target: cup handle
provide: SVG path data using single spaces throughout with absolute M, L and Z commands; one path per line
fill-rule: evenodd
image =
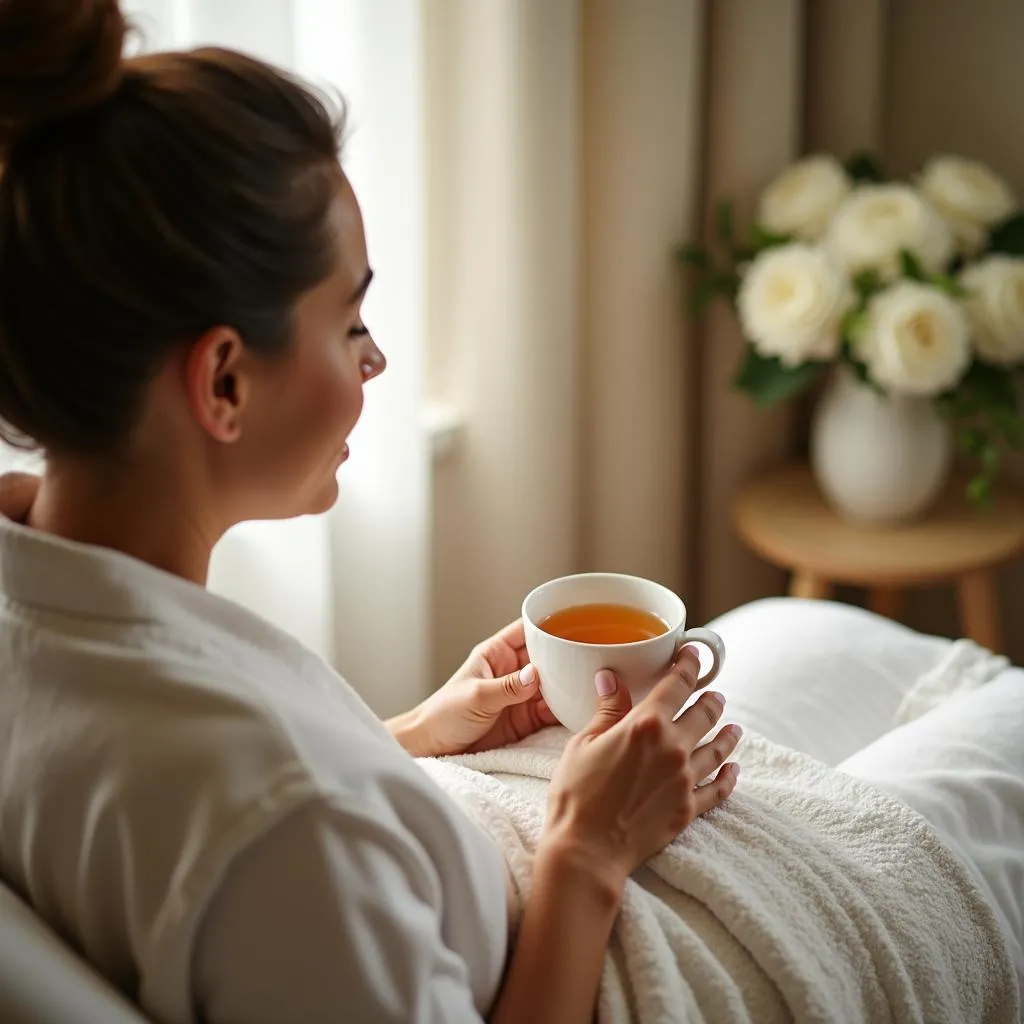
M 678 641 L 678 649 L 692 643 L 700 643 L 707 647 L 712 655 L 712 663 L 710 667 L 699 679 L 700 685 L 707 685 L 717 677 L 723 665 L 725 657 L 725 644 L 719 635 L 713 631 L 702 627 L 695 627 L 683 631 Z

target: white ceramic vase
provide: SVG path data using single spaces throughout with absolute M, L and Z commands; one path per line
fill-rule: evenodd
M 811 468 L 826 499 L 841 517 L 862 524 L 889 524 L 914 519 L 924 514 L 938 497 L 948 479 L 952 462 L 952 438 L 948 423 L 942 419 L 930 400 L 914 396 L 883 396 L 857 379 L 845 365 L 836 369 L 813 415 L 811 438 Z

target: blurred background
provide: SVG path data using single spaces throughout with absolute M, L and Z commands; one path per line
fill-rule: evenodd
M 735 319 L 723 308 L 696 322 L 686 312 L 683 275 L 673 255 L 679 243 L 708 236 L 718 200 L 727 195 L 746 218 L 765 183 L 801 154 L 871 149 L 894 175 L 909 174 L 935 153 L 953 152 L 987 162 L 1024 194 L 1024 134 L 1016 121 L 1024 101 L 1024 5 L 1018 0 L 386 0 L 129 0 L 145 46 L 156 49 L 214 42 L 251 51 L 343 93 L 350 104 L 346 165 L 363 206 L 375 278 L 365 315 L 390 363 L 386 377 L 372 384 L 336 511 L 324 519 L 239 527 L 219 548 L 210 584 L 292 630 L 334 662 L 382 715 L 404 709 L 446 678 L 475 642 L 517 616 L 524 593 L 547 578 L 579 570 L 620 570 L 661 580 L 685 597 L 692 625 L 758 596 L 785 592 L 785 576 L 746 550 L 730 526 L 730 501 L 750 475 L 804 450 L 807 436 L 807 402 L 764 413 L 730 386 L 742 342 Z M 958 629 L 952 592 L 940 587 L 914 594 L 905 616 L 914 627 L 953 634 Z M 1024 662 L 1024 586 L 1024 572 L 1009 568 L 1000 578 L 1009 654 Z

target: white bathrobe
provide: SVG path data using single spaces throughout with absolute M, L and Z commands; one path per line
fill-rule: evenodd
M 163 1024 L 232 1021 L 314 1024 L 321 1021 L 479 1022 L 499 986 L 507 945 L 506 879 L 498 848 L 424 774 L 347 684 L 301 645 L 249 613 L 189 583 L 119 554 L 48 537 L 0 519 L 0 875 L 100 971 Z

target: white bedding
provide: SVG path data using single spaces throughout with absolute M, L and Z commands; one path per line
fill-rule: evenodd
M 997 922 L 970 875 L 922 817 L 875 787 L 748 733 L 735 755 L 744 767 L 740 785 L 728 804 L 695 823 L 630 881 L 606 958 L 598 1006 L 600 1021 L 754 1022 L 920 1022 L 924 1024 L 1017 1024 L 1019 1012 L 1016 977 Z M 530 885 L 530 860 L 543 824 L 547 784 L 568 733 L 552 728 L 513 748 L 421 763 L 427 772 L 474 816 L 502 847 L 520 893 L 520 908 Z

